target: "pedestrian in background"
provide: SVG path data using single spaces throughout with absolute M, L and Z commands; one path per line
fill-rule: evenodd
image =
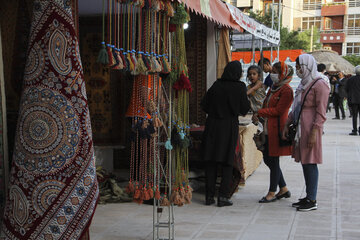
M 273 65 L 272 70 L 271 77 L 273 84 L 266 97 L 262 108 L 258 112 L 253 114 L 253 121 L 255 124 L 259 121 L 259 117 L 262 117 L 265 121 L 264 127 L 265 139 L 265 144 L 263 154 L 264 163 L 270 168 L 270 180 L 268 193 L 258 201 L 260 203 L 267 203 L 276 201 L 278 199 L 285 198 L 289 198 L 291 194 L 287 187 L 280 165 L 280 156 L 291 155 L 291 146 L 280 146 L 279 141 L 280 135 L 279 135 L 284 127 L 288 114 L 288 112 L 293 100 L 293 91 L 289 84 L 292 81 L 293 69 L 283 62 L 278 62 Z M 275 195 L 278 185 L 280 189 L 279 192 Z
M 357 119 L 358 113 L 360 116 L 360 65 L 359 65 L 355 67 L 355 73 L 356 75 L 350 78 L 347 82 L 346 88 L 348 99 L 349 106 L 352 110 L 352 121 L 353 129 L 351 133 L 348 135 L 356 135 L 359 133 L 360 136 L 360 126 L 358 130 L 357 123 Z
M 233 204 L 230 198 L 230 191 L 236 143 L 238 138 L 239 128 L 238 116 L 247 114 L 250 108 L 250 104 L 246 93 L 247 89 L 244 83 L 240 81 L 242 74 L 242 64 L 238 61 L 231 61 L 225 68 L 221 78 L 214 83 L 206 93 L 201 103 L 202 109 L 208 114 L 205 125 L 205 129 L 203 135 L 202 147 L 203 151 L 203 160 L 206 161 L 206 205 L 214 204 L 215 190 L 218 169 L 221 165 L 222 173 L 217 205 L 220 207 L 225 206 L 230 206 Z
M 263 58 L 262 61 L 262 65 L 261 62 L 261 58 L 258 63 L 258 64 L 265 73 L 269 73 L 267 77 L 266 77 L 264 81 L 265 89 L 266 90 L 272 86 L 273 82 L 270 75 L 272 74 L 270 74 L 272 71 L 272 66 L 270 60 L 267 58 Z
M 296 72 L 301 81 L 296 90 L 294 103 L 283 132 L 283 138 L 286 138 L 288 134 L 288 126 L 296 121 L 300 118 L 295 138 L 295 144 L 292 155 L 296 161 L 302 164 L 306 187 L 306 197 L 291 205 L 299 211 L 306 211 L 318 209 L 316 199 L 317 195 L 318 179 L 319 174 L 317 164 L 322 164 L 322 139 L 323 125 L 326 119 L 326 109 L 329 93 L 329 89 L 324 79 L 323 80 L 317 70 L 317 65 L 314 57 L 308 54 L 301 54 L 296 60 Z M 305 99 L 306 92 L 307 94 Z
M 344 103 L 344 99 L 346 96 L 346 92 L 345 88 L 346 82 L 345 77 L 343 72 L 339 72 L 337 76 L 339 78 L 334 78 L 333 84 L 334 84 L 333 102 L 335 110 L 335 117 L 332 119 L 340 119 L 339 110 L 340 109 L 343 121 L 346 117 L 345 118 Z

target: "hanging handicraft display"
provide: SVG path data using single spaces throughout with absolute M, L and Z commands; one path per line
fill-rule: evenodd
M 137 0 L 133 1 L 103 0 L 103 41 L 98 61 L 112 69 L 131 73 L 134 77 L 131 100 L 126 115 L 132 119 L 130 178 L 127 191 L 133 194 L 133 200 L 139 203 L 154 198 L 161 201 L 162 206 L 172 203 L 179 206 L 190 203 L 192 192 L 188 179 L 188 149 L 190 145 L 189 130 L 188 102 L 191 89 L 186 63 L 184 31 L 182 25 L 189 20 L 189 16 L 182 4 L 176 4 L 176 12 L 170 0 Z M 163 171 L 156 167 L 158 161 L 165 170 L 169 165 L 169 159 L 173 159 L 171 172 L 167 170 Z M 164 100 L 166 95 L 173 104 L 166 104 Z M 172 181 L 173 190 L 168 190 L 168 181 Z M 170 26 L 177 30 L 169 35 Z M 159 147 L 161 142 L 165 142 L 165 147 Z M 169 174 L 173 175 L 173 179 L 169 180 Z M 174 58 L 169 58 L 170 52 Z M 104 25 L 107 19 L 107 26 Z

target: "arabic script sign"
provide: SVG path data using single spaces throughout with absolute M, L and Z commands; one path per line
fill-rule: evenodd
M 277 45 L 279 44 L 280 40 L 280 34 L 279 32 L 259 23 L 242 12 L 237 8 L 230 4 L 226 3 L 227 6 L 230 12 L 233 19 L 239 26 L 255 36 Z

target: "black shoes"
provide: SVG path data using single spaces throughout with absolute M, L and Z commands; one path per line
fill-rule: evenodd
M 347 118 L 344 116 L 343 115 L 342 120 L 345 120 Z
M 349 135 L 356 136 L 357 135 L 357 131 L 351 131 L 353 132 L 349 133 Z
M 223 197 L 218 197 L 218 198 L 217 206 L 219 207 L 228 206 L 232 206 L 233 204 L 233 203 L 229 198 Z M 215 204 L 215 200 L 214 197 L 206 197 L 205 205 L 211 205 Z
M 293 207 L 297 208 L 298 207 L 306 202 L 307 198 L 301 198 L 303 199 L 299 199 L 299 201 L 295 203 L 292 204 L 292 208 Z
M 215 204 L 215 199 L 212 197 L 206 197 L 206 200 L 205 205 L 210 205 Z
M 335 117 L 331 119 L 335 120 L 339 120 L 341 118 L 337 117 Z
M 297 211 L 307 211 L 316 210 L 317 208 L 317 204 L 316 200 L 313 200 L 307 199 L 303 202 L 304 203 L 299 205 L 301 206 L 297 207 Z
M 292 204 L 292 207 L 294 207 L 298 210 L 296 211 L 307 211 L 316 210 L 317 208 L 317 204 L 316 200 L 311 200 L 305 197 L 306 198 L 299 199 L 299 202 L 295 203 Z
M 228 206 L 232 206 L 233 204 L 233 203 L 229 198 L 223 197 L 218 197 L 218 199 L 217 206 L 219 207 Z
M 273 197 L 273 198 L 269 200 L 264 196 L 264 197 L 259 200 L 259 203 L 268 203 L 273 202 L 277 200 L 277 197 Z
M 288 191 L 280 195 L 277 195 L 276 197 L 277 199 L 286 198 L 290 198 L 291 197 L 291 193 L 292 192 Z

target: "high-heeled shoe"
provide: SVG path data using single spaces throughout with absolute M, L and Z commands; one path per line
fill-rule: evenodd
M 228 206 L 232 206 L 233 204 L 233 203 L 229 198 L 223 197 L 218 197 L 218 199 L 217 206 L 219 207 Z
M 291 197 L 291 193 L 292 192 L 288 191 L 280 195 L 277 195 L 276 197 L 277 199 L 286 198 L 290 198 Z

